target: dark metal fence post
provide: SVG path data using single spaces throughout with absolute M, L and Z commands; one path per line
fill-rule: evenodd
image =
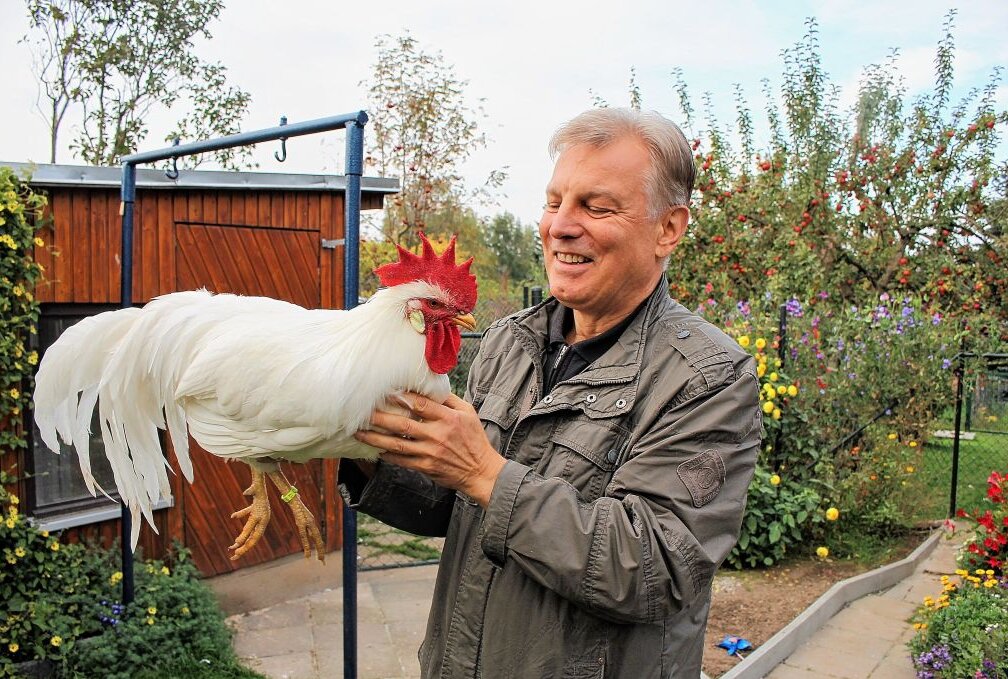
M 359 263 L 360 185 L 363 168 L 363 126 L 367 118 L 350 122 L 346 126 L 345 174 L 346 178 L 345 217 L 344 309 L 350 309 L 358 305 L 359 298 Z M 343 621 L 344 679 L 357 679 L 357 536 L 356 511 L 345 505 L 343 515 Z
M 136 165 L 131 163 L 124 163 L 122 167 L 121 206 L 121 270 L 120 303 L 122 309 L 132 307 L 132 278 L 133 262 L 132 258 L 134 217 Z M 131 532 L 132 534 L 132 516 L 124 501 L 120 500 L 121 512 L 120 522 L 122 589 L 122 604 L 130 604 L 134 599 L 134 576 Z
M 787 338 L 787 306 L 782 304 L 779 309 L 778 339 L 778 357 L 781 362 L 781 368 L 785 365 L 786 360 Z
M 541 286 L 533 286 L 531 289 L 531 302 L 532 306 L 538 305 L 542 302 L 543 298 L 543 290 Z
M 956 383 L 955 418 L 950 489 L 950 500 L 948 518 L 954 518 L 956 511 L 958 474 L 961 430 L 963 398 L 964 364 L 965 358 L 961 353 L 957 358 L 957 364 L 954 372 Z

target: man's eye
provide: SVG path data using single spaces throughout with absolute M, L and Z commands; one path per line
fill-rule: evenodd
M 557 212 L 559 208 L 559 203 L 551 202 L 547 202 L 543 207 L 544 210 L 548 212 Z
M 613 211 L 609 208 L 591 205 L 585 205 L 586 211 L 593 215 L 603 215 L 612 213 Z

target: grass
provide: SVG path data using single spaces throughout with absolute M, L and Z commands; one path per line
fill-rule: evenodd
M 138 679 L 177 679 L 181 677 L 188 679 L 266 679 L 265 675 L 253 671 L 241 665 L 236 661 L 228 661 L 214 665 L 193 658 L 189 658 L 160 666 L 154 669 L 138 670 L 134 677 Z
M 360 550 L 361 566 L 365 568 L 370 567 L 409 564 L 415 562 L 426 562 L 437 561 L 441 554 L 437 540 L 412 535 L 390 527 L 373 518 L 363 514 L 358 514 L 358 542 Z
M 1005 469 L 1008 464 L 1008 434 L 978 432 L 973 440 L 960 439 L 959 462 L 956 507 L 970 510 L 980 506 L 988 488 L 986 481 L 992 470 Z M 929 491 L 921 495 L 916 518 L 920 520 L 942 518 L 948 512 L 953 446 L 953 439 L 932 437 L 925 448 L 920 471 L 922 482 Z

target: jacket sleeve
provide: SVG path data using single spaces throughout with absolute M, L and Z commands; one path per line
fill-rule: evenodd
M 421 474 L 379 461 L 374 475 L 369 480 L 350 460 L 342 460 L 339 469 L 340 492 L 349 507 L 373 517 L 388 525 L 417 535 L 441 537 L 445 536 L 451 515 L 455 497 L 454 492 L 436 485 L 429 479 Z
M 500 566 L 511 559 L 532 579 L 599 616 L 617 622 L 656 622 L 687 606 L 706 593 L 715 571 L 736 542 L 762 433 L 755 374 L 747 370 L 722 389 L 706 392 L 666 410 L 634 443 L 626 461 L 616 471 L 603 496 L 588 504 L 564 479 L 543 477 L 524 465 L 509 460 L 495 485 L 483 524 L 482 547 L 487 557 Z

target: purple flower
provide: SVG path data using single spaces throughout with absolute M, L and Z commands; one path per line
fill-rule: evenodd
M 842 339 L 838 339 L 836 346 L 838 351 L 843 351 L 845 344 L 844 340 L 841 338 Z
M 932 323 L 933 325 L 937 325 L 941 323 L 942 318 L 940 314 L 941 313 L 935 313 L 932 317 Z
M 914 312 L 913 308 L 909 306 L 904 306 L 901 311 L 902 318 L 905 318 L 912 315 Z
M 828 298 L 829 298 L 829 293 L 825 291 L 821 291 L 817 294 L 819 298 L 824 300 Z
M 803 311 L 801 303 L 796 297 L 792 297 L 786 302 L 785 306 L 787 314 L 794 317 L 800 317 L 803 315 Z
M 942 370 L 946 370 L 951 366 L 952 362 L 950 359 L 947 358 L 942 360 Z
M 751 310 L 750 304 L 746 301 L 739 301 L 737 304 L 737 308 L 742 315 L 746 317 L 750 316 Z
M 890 300 L 890 296 L 886 293 L 882 293 L 880 296 L 880 301 L 886 302 Z

